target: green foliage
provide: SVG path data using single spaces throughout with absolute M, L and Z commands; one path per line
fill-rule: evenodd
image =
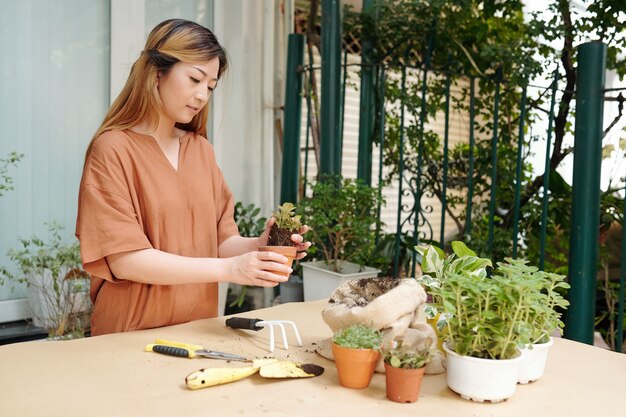
M 290 231 L 291 232 L 295 232 L 299 231 L 302 226 L 301 220 L 301 216 L 295 214 L 296 206 L 292 203 L 286 201 L 283 205 L 279 205 L 277 211 L 272 211 L 273 216 L 276 220 L 276 224 L 278 228 Z
M 515 197 L 515 169 L 517 157 L 521 86 L 540 75 L 549 79 L 556 66 L 561 67 L 558 85 L 552 166 L 557 166 L 572 149 L 563 147 L 565 135 L 573 133 L 572 91 L 575 87 L 576 45 L 593 39 L 608 44 L 608 68 L 616 70 L 620 76 L 626 75 L 626 55 L 625 6 L 621 0 L 603 0 L 585 3 L 582 9 L 560 0 L 547 2 L 545 9 L 524 18 L 523 1 L 441 0 L 376 2 L 373 13 L 345 13 L 344 31 L 369 39 L 373 50 L 372 63 L 386 66 L 385 91 L 385 144 L 383 158 L 386 169 L 385 185 L 400 177 L 398 161 L 402 147 L 404 177 L 420 177 L 421 193 L 443 199 L 443 139 L 427 127 L 423 130 L 420 125 L 431 126 L 441 123 L 445 109 L 446 76 L 453 90 L 449 113 L 469 115 L 470 77 L 476 82 L 473 161 L 473 203 L 471 213 L 471 242 L 478 253 L 499 261 L 512 253 L 513 208 Z M 535 262 L 538 254 L 541 207 L 541 183 L 534 180 L 528 159 L 539 137 L 527 134 L 534 121 L 544 119 L 550 98 L 550 92 L 530 89 L 528 96 L 521 185 L 522 203 L 519 225 L 520 253 Z M 468 143 L 461 143 L 450 149 L 448 164 L 448 184 L 447 203 L 456 222 L 462 227 L 466 221 L 470 151 Z M 569 229 L 570 196 L 555 194 L 553 190 L 559 178 L 553 169 L 550 174 L 550 201 L 548 231 Z M 492 139 L 494 132 L 494 111 L 496 84 L 499 89 L 499 116 L 497 129 L 496 210 L 494 237 L 491 248 L 487 247 L 489 223 L 489 201 L 491 194 Z M 563 272 L 560 249 L 568 247 L 568 237 L 564 236 L 556 249 L 546 246 L 550 252 L 546 265 L 549 270 Z M 426 91 L 427 100 L 422 114 L 422 87 L 423 68 L 427 60 L 429 64 Z M 402 65 L 406 65 L 408 74 L 421 81 L 402 84 Z M 380 109 L 382 97 L 377 97 L 376 109 Z M 470 242 L 467 231 L 461 230 L 461 235 Z
M 82 264 L 78 242 L 65 243 L 62 238 L 60 232 L 63 228 L 56 222 L 47 224 L 51 239 L 47 241 L 35 236 L 28 239 L 19 239 L 21 247 L 8 249 L 7 256 L 17 267 L 17 273 L 12 273 L 5 267 L 0 267 L 0 284 L 4 284 L 5 280 L 15 284 L 24 283 L 33 288 L 40 293 L 44 304 L 43 309 L 52 313 L 50 318 L 35 317 L 44 323 L 52 335 L 58 336 L 71 335 L 75 337 L 84 335 L 84 331 L 89 325 L 89 311 L 77 311 L 76 293 L 85 292 L 89 289 L 89 274 L 82 269 Z
M 309 236 L 314 245 L 310 252 L 315 258 L 323 260 L 336 271 L 340 271 L 341 261 L 351 261 L 363 265 L 371 256 L 374 246 L 376 229 L 381 224 L 376 215 L 376 209 L 380 200 L 377 190 L 364 184 L 358 180 L 343 178 L 339 176 L 327 176 L 312 185 L 312 197 L 303 198 L 301 205 L 304 221 L 310 228 Z
M 257 237 L 261 235 L 265 229 L 267 219 L 259 216 L 260 214 L 260 209 L 251 204 L 246 206 L 241 202 L 236 202 L 234 210 L 234 220 L 238 227 L 240 235 L 244 237 Z
M 8 171 L 10 166 L 16 166 L 19 161 L 23 158 L 24 154 L 19 154 L 15 152 L 11 152 L 6 159 L 0 159 L 0 198 L 6 192 L 14 189 L 13 184 L 13 179 L 8 175 Z
M 346 328 L 336 331 L 333 336 L 333 342 L 338 345 L 346 348 L 355 349 L 372 349 L 377 350 L 381 347 L 383 335 L 380 331 L 368 326 L 358 324 L 354 324 Z
M 413 369 L 418 369 L 427 365 L 432 358 L 430 346 L 420 349 L 413 346 L 405 345 L 402 340 L 393 340 L 390 347 L 383 348 L 383 352 L 384 362 L 396 368 Z
M 564 281 L 565 276 L 539 271 L 534 267 L 526 265 L 526 261 L 508 259 L 499 263 L 492 276 L 488 276 L 486 268 L 491 265 L 490 260 L 478 257 L 461 242 L 453 242 L 454 254 L 447 257 L 435 247 L 417 248 L 422 254 L 422 269 L 426 274 L 419 281 L 428 288 L 439 310 L 446 315 L 448 335 L 454 349 L 458 354 L 482 358 L 503 359 L 516 357 L 518 347 L 542 341 L 554 330 L 563 326 L 558 309 L 564 309 L 569 305 L 557 290 L 570 288 Z
M 390 233 L 388 234 L 382 234 L 371 255 L 367 261 L 367 265 L 381 270 L 381 276 L 394 276 L 393 270 L 396 254 L 396 233 Z M 411 235 L 405 232 L 399 236 L 398 257 L 398 273 L 400 277 L 410 275 L 410 267 L 413 254 L 413 247 L 414 243 Z
M 566 276 L 557 274 L 540 271 L 536 267 L 527 265 L 527 260 L 514 260 L 507 258 L 507 263 L 499 263 L 498 273 L 505 279 L 513 281 L 523 281 L 528 289 L 526 295 L 526 303 L 523 310 L 522 318 L 531 330 L 530 343 L 543 343 L 548 342 L 550 336 L 553 331 L 563 328 L 564 324 L 561 320 L 561 311 L 566 309 L 570 303 L 561 295 L 561 291 L 570 289 L 570 285 L 564 281 Z
M 246 206 L 241 202 L 236 202 L 234 209 L 234 220 L 238 227 L 240 235 L 244 237 L 258 237 L 264 232 L 267 221 L 268 220 L 260 215 L 260 209 L 253 204 L 249 204 Z M 247 286 L 243 285 L 237 298 L 230 303 L 228 307 L 241 307 L 245 301 L 247 293 Z

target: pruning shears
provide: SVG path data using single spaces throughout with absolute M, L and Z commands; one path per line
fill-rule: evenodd
M 241 361 L 249 361 L 246 357 L 239 355 L 228 353 L 204 349 L 201 345 L 197 345 L 161 339 L 156 339 L 154 344 L 147 344 L 144 350 L 172 356 L 191 358 L 201 357 L 215 359 Z

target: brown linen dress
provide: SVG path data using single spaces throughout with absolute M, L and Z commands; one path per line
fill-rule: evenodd
M 217 315 L 217 284 L 151 285 L 115 278 L 108 266 L 105 257 L 116 253 L 152 248 L 178 255 L 190 257 L 218 257 L 218 246 L 231 236 L 238 235 L 238 230 L 233 218 L 233 197 L 216 163 L 213 149 L 206 139 L 189 131 L 180 138 L 178 170 L 174 169 L 153 137 L 126 130 L 105 132 L 96 139 L 84 168 L 79 194 L 76 235 L 80 242 L 81 254 L 84 268 L 91 274 L 91 298 L 94 303 L 91 333 L 96 335 L 166 326 Z

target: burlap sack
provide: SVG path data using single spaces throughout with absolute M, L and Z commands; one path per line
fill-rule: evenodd
M 332 295 L 327 306 L 322 312 L 323 319 L 333 332 L 354 324 L 361 324 L 370 326 L 381 330 L 384 336 L 384 344 L 397 337 L 403 336 L 405 345 L 415 345 L 420 348 L 428 345 L 436 347 L 437 337 L 433 329 L 426 321 L 424 310 L 424 304 L 426 300 L 426 294 L 422 287 L 413 279 L 371 278 L 348 281 L 336 289 Z M 443 356 L 440 351 L 435 351 L 433 359 L 426 367 L 426 374 L 437 374 L 445 371 L 443 360 Z M 317 352 L 328 359 L 334 360 L 332 353 L 332 339 L 330 338 L 319 344 Z M 381 356 L 376 372 L 384 372 L 384 364 Z

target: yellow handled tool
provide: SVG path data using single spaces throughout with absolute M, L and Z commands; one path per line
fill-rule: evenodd
M 146 345 L 145 350 L 177 357 L 184 357 L 188 358 L 203 357 L 215 359 L 242 361 L 249 361 L 246 357 L 239 355 L 209 350 L 203 348 L 202 346 L 161 339 L 156 339 L 154 344 Z

